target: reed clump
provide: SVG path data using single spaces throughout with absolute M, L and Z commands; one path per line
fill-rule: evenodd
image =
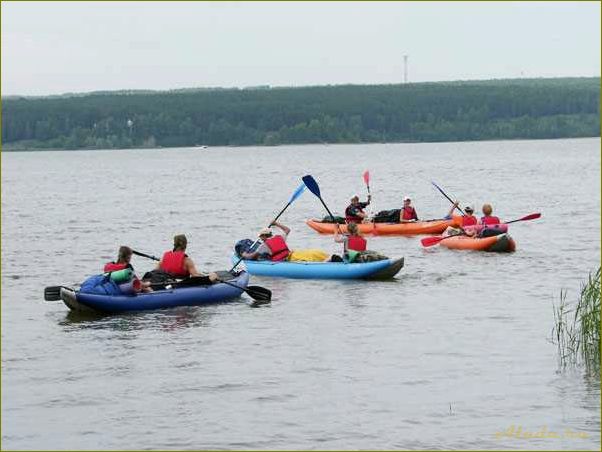
M 600 281 L 601 271 L 599 267 L 595 274 L 590 274 L 586 283 L 582 284 L 580 295 L 576 305 L 570 305 L 567 301 L 567 293 L 565 289 L 561 291 L 559 306 L 553 306 L 555 324 L 552 334 L 552 340 L 558 346 L 559 362 L 562 368 L 571 365 L 583 365 L 588 373 L 600 374 L 600 300 L 601 290 Z

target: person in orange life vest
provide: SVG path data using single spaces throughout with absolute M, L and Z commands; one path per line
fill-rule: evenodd
M 339 229 L 335 232 L 334 241 L 338 243 L 344 243 L 344 254 L 348 260 L 352 261 L 354 259 L 349 259 L 349 255 L 348 251 L 353 251 L 357 252 L 366 251 L 367 247 L 367 241 L 361 236 L 359 234 L 358 228 L 356 223 L 350 223 L 347 227 L 349 234 L 345 235 L 341 235 Z
M 243 252 L 241 256 L 245 259 L 257 260 L 265 256 L 269 256 L 269 260 L 276 261 L 282 261 L 287 259 L 291 252 L 286 242 L 287 237 L 290 232 L 290 228 L 280 223 L 274 222 L 270 226 L 276 226 L 284 233 L 282 234 L 273 235 L 271 228 L 264 228 L 259 233 L 259 237 L 263 242 L 254 252 Z
M 403 206 L 400 212 L 400 222 L 403 223 L 409 222 L 413 222 L 418 220 L 417 214 L 414 208 L 411 204 L 411 199 L 406 196 L 403 200 Z
M 185 235 L 181 234 L 174 236 L 173 250 L 165 252 L 157 266 L 157 268 L 172 275 L 175 278 L 184 279 L 184 278 L 200 276 L 208 276 L 211 282 L 218 280 L 217 274 L 213 273 L 205 274 L 198 271 L 192 259 L 185 254 L 187 246 L 187 239 Z
M 493 210 L 492 206 L 489 204 L 484 204 L 482 207 L 482 211 L 484 215 L 480 220 L 481 224 L 485 225 L 489 225 L 500 224 L 501 222 L 500 218 L 496 216 L 491 215 Z
M 122 270 L 128 268 L 134 270 L 130 262 L 131 262 L 132 255 L 133 253 L 131 248 L 126 246 L 121 246 L 118 251 L 117 260 L 112 262 L 106 263 L 103 270 L 105 272 L 112 272 Z M 144 292 L 151 292 L 150 282 L 146 281 L 140 281 L 138 277 L 134 276 L 135 283 L 135 287 L 138 286 Z
M 345 210 L 345 219 L 347 223 L 361 223 L 367 216 L 363 209 L 369 205 L 371 200 L 371 196 L 369 194 L 366 202 L 360 202 L 359 197 L 356 195 L 351 198 L 351 203 Z

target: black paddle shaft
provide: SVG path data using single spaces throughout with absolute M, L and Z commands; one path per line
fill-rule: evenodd
M 432 183 L 437 189 L 440 193 L 444 195 L 444 197 L 448 200 L 454 205 L 455 205 L 455 203 L 439 186 L 433 182 Z M 455 208 L 459 210 L 463 217 L 464 216 L 465 216 L 464 212 L 462 210 L 459 206 L 455 206 Z
M 329 209 L 321 197 L 321 195 L 319 198 L 321 202 L 330 216 L 333 222 L 333 223 L 337 224 L 336 223 L 334 216 Z
M 278 214 L 270 224 L 270 226 L 277 221 L 280 217 L 286 210 L 290 205 L 291 205 L 292 201 L 289 201 L 286 205 Z
M 159 261 L 160 261 L 160 259 L 154 256 L 150 255 L 134 250 L 132 250 L 132 253 L 139 256 L 148 258 L 152 260 Z

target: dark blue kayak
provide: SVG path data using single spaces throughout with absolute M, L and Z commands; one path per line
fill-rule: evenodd
M 92 313 L 116 313 L 130 311 L 155 310 L 180 306 L 194 306 L 230 300 L 240 296 L 243 290 L 223 283 L 182 287 L 178 287 L 146 293 L 140 293 L 133 295 L 104 295 L 81 293 L 69 288 L 61 288 L 60 296 L 63 301 L 71 310 Z M 249 280 L 249 273 L 242 271 L 227 278 L 219 277 L 245 289 Z

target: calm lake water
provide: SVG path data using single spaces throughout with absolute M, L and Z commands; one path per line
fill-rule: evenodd
M 584 376 L 581 370 L 559 372 L 555 346 L 549 341 L 554 322 L 552 308 L 564 288 L 573 302 L 583 281 L 600 263 L 600 139 L 422 144 L 351 145 L 12 153 L 2 153 L 2 449 L 600 449 L 600 380 Z M 341 213 L 352 194 L 366 195 L 361 173 L 370 169 L 374 211 L 400 207 L 403 195 L 410 195 L 421 218 L 441 218 L 450 205 L 430 184 L 433 180 L 464 203 L 492 202 L 496 213 L 507 221 L 540 211 L 543 218 L 510 226 L 518 251 L 508 255 L 421 248 L 419 237 L 382 237 L 369 239 L 369 247 L 393 257 L 405 256 L 406 266 L 392 282 L 305 281 L 254 277 L 251 283 L 268 287 L 275 293 L 270 306 L 251 310 L 246 296 L 233 303 L 95 318 L 72 316 L 61 302 L 44 302 L 44 286 L 75 283 L 99 271 L 122 243 L 155 255 L 169 249 L 174 233 L 187 233 L 190 254 L 202 269 L 226 269 L 235 240 L 253 236 L 283 207 L 305 173 L 314 175 L 330 208 Z M 318 235 L 303 224 L 306 218 L 326 215 L 317 198 L 307 191 L 281 218 L 292 230 L 289 245 L 339 251 L 331 237 Z M 561 438 L 521 439 L 502 434 L 511 430 L 557 432 Z M 135 256 L 133 263 L 139 274 L 153 267 L 151 262 Z

